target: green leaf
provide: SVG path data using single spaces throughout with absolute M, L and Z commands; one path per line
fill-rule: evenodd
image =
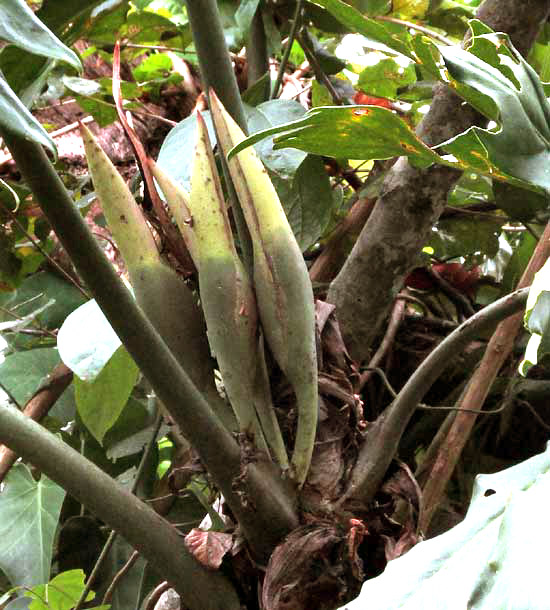
M 87 97 L 76 95 L 75 98 L 80 107 L 86 112 L 92 115 L 99 127 L 103 128 L 115 122 L 118 118 L 116 109 L 112 103 L 106 102 L 98 96 L 94 97 Z
M 45 582 L 49 579 L 54 537 L 61 507 L 65 494 L 63 489 L 42 475 L 39 481 L 35 480 L 26 466 L 21 462 L 12 467 L 5 481 L 5 487 L 0 494 L 0 567 L 14 586 L 30 586 Z
M 169 132 L 162 145 L 157 162 L 160 168 L 179 184 L 189 193 L 191 189 L 191 171 L 195 147 L 197 122 L 195 115 L 191 115 L 180 122 Z M 214 130 L 211 119 L 210 112 L 206 111 L 202 115 L 206 123 L 212 144 L 214 146 L 216 139 Z
M 412 63 L 405 67 L 401 65 L 392 58 L 386 58 L 373 65 L 365 68 L 360 72 L 357 88 L 362 90 L 371 95 L 393 99 L 397 98 L 397 89 L 416 82 L 416 74 L 415 67 Z
M 134 78 L 138 81 L 146 81 L 164 77 L 168 73 L 172 70 L 173 64 L 172 59 L 165 53 L 160 53 L 149 56 L 135 68 L 133 70 Z
M 96 19 L 99 13 L 103 14 L 122 3 L 127 4 L 127 0 L 111 0 L 109 3 L 104 0 L 72 0 L 69 2 L 47 0 L 43 2 L 41 8 L 37 11 L 36 16 L 52 31 L 57 35 L 61 36 L 69 30 L 72 40 L 84 30 L 89 27 L 89 18 L 92 13 Z
M 157 162 L 160 168 L 189 192 L 191 188 L 190 180 L 196 137 L 196 117 L 192 115 L 182 121 L 170 131 L 162 145 Z M 261 103 L 256 107 L 244 106 L 250 133 L 278 125 L 302 116 L 305 112 L 302 106 L 295 101 L 283 100 L 275 100 Z M 259 143 L 256 149 L 262 160 L 271 171 L 282 179 L 291 180 L 300 165 L 306 157 L 304 153 L 294 150 L 273 150 L 273 142 L 271 138 Z M 201 114 L 205 120 L 212 146 L 217 142 L 209 110 Z
M 249 132 L 253 133 L 293 121 L 304 116 L 305 110 L 298 102 L 291 100 L 272 100 L 263 103 L 254 108 L 245 107 L 245 111 Z M 261 159 L 268 169 L 279 177 L 287 180 L 292 178 L 307 155 L 296 150 L 274 150 L 272 137 L 258 142 L 255 148 Z
M 375 17 L 379 15 L 383 15 L 391 11 L 392 7 L 392 0 L 367 0 L 366 5 L 366 14 L 372 17 Z
M 418 544 L 404 555 L 390 562 L 381 576 L 366 581 L 358 598 L 345 606 L 349 610 L 425 610 L 429 608 L 449 610 L 469 608 L 479 610 L 548 610 L 547 567 L 544 554 L 550 543 L 550 530 L 542 526 L 550 509 L 550 448 L 546 452 L 496 474 L 477 476 L 469 509 L 464 520 L 446 533 Z
M 390 110 L 375 106 L 347 106 L 345 107 L 321 107 L 311 109 L 303 119 L 257 133 L 243 141 L 229 153 L 230 158 L 251 144 L 255 144 L 267 136 L 282 134 L 275 138 L 274 150 L 290 146 L 317 155 L 348 159 L 386 159 L 404 155 L 420 167 L 426 167 L 441 160 L 439 156 L 430 150 L 414 133 L 406 123 Z
M 97 81 L 85 78 L 67 76 L 63 76 L 62 79 L 64 85 L 72 92 L 84 96 L 91 96 L 100 92 L 102 88 L 100 84 Z
M 121 342 L 101 310 L 95 300 L 90 300 L 78 308 L 68 316 L 59 331 L 57 339 L 59 354 L 64 363 L 82 380 L 89 381 L 95 380 L 104 367 L 121 345 Z
M 387 53 L 394 54 L 401 54 L 414 59 L 411 49 L 408 43 L 406 29 L 402 28 L 399 34 L 394 34 L 390 28 L 372 19 L 366 18 L 358 10 L 339 0 L 315 0 L 314 3 L 324 8 L 340 22 L 348 28 L 351 32 L 363 35 L 372 46 Z
M 3 0 L 0 4 L 0 39 L 9 42 L 34 54 L 57 59 L 67 62 L 80 72 L 82 68 L 80 61 L 75 53 L 63 44 L 35 15 L 23 0 Z
M 518 283 L 530 260 L 536 246 L 537 241 L 531 233 L 524 231 L 512 245 L 513 249 L 513 253 L 506 266 L 501 284 L 501 294 L 502 296 L 516 289 Z M 511 241 L 510 236 L 507 240 Z
M 48 584 L 43 584 L 36 586 L 25 592 L 25 597 L 33 598 L 29 606 L 29 610 L 71 610 L 76 604 L 84 590 L 85 584 L 84 585 L 85 575 L 82 569 L 63 572 L 54 577 Z M 91 590 L 85 599 L 89 602 L 94 599 L 95 593 Z M 94 610 L 98 610 L 102 609 L 107 610 L 111 606 L 105 605 L 100 606 L 94 606 Z
M 500 209 L 504 210 L 511 219 L 526 222 L 532 221 L 537 216 L 537 212 L 546 210 L 549 204 L 548 195 L 502 182 L 495 181 L 493 187 L 496 203 Z
M 499 129 L 488 130 L 475 127 L 443 144 L 443 148 L 468 165 L 476 164 L 485 173 L 492 173 L 495 178 L 507 181 L 507 176 L 550 192 L 550 174 L 547 170 L 550 160 L 550 107 L 537 74 L 512 46 L 508 37 L 502 34 L 484 34 L 475 38 L 469 52 L 457 47 L 439 47 L 440 52 L 453 79 L 476 90 L 487 98 L 491 98 L 498 111 Z M 477 27 L 475 20 L 471 27 Z
M 28 140 L 33 141 L 45 147 L 57 156 L 56 148 L 53 141 L 41 125 L 12 91 L 0 72 L 0 127 L 4 130 L 22 138 Z
M 430 5 L 430 0 L 393 0 L 393 12 L 397 14 L 398 17 L 409 20 L 414 19 L 423 19 Z
M 309 155 L 300 165 L 292 181 L 283 181 L 272 176 L 273 181 L 290 224 L 301 250 L 304 251 L 316 242 L 323 233 L 330 222 L 334 200 L 329 178 L 324 169 L 324 165 L 320 157 Z
M 482 253 L 492 258 L 498 253 L 498 237 L 501 231 L 502 222 L 498 220 L 461 217 L 457 218 L 443 219 L 436 224 L 436 228 L 427 244 L 433 248 L 435 257 L 441 259 L 453 258 L 470 255 L 477 253 Z
M 50 305 L 38 314 L 36 318 L 41 327 L 48 329 L 57 329 L 71 312 L 84 303 L 86 299 L 76 287 L 54 273 L 43 271 L 34 274 L 26 278 L 13 293 L 0 294 L 0 306 L 7 310 L 16 309 L 17 316 L 26 316 L 50 303 Z M 9 320 L 14 318 L 0 311 L 0 320 Z
M 85 426 L 101 444 L 106 433 L 116 422 L 123 410 L 138 379 L 139 370 L 125 348 L 121 345 L 93 381 L 84 381 L 78 377 L 75 378 L 75 395 L 78 412 Z
M 26 351 L 17 352 L 7 356 L 0 366 L 0 384 L 13 398 L 19 406 L 23 406 L 35 393 L 44 382 L 53 369 L 61 361 L 57 348 L 37 348 Z
M 0 68 L 8 85 L 28 109 L 39 98 L 43 91 L 49 76 L 56 64 L 56 60 L 50 60 L 42 56 L 32 54 L 14 45 L 7 45 L 0 52 Z

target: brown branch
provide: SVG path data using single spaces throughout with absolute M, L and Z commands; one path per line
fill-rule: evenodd
M 366 371 L 362 373 L 360 377 L 358 391 L 360 391 L 369 380 L 373 374 L 373 369 L 377 368 L 388 351 L 394 340 L 398 329 L 404 317 L 405 303 L 404 299 L 399 299 L 395 302 L 386 333 L 378 349 L 369 362 L 368 366 Z
M 25 415 L 38 422 L 42 420 L 72 381 L 73 377 L 72 371 L 61 362 L 52 371 L 48 377 L 46 383 L 39 388 L 26 404 L 22 411 Z M 0 445 L 0 481 L 1 483 L 17 459 L 17 454 L 6 446 Z
M 446 439 L 440 448 L 423 493 L 424 500 L 420 520 L 421 531 L 427 531 L 434 513 L 440 503 L 446 487 L 465 445 L 468 440 L 477 417 L 477 413 L 462 410 L 457 413 Z M 467 390 L 457 406 L 463 409 L 480 409 L 483 404 L 500 369 L 512 351 L 516 337 L 522 325 L 523 313 L 519 312 L 500 323 L 490 340 L 484 355 L 469 384 Z M 518 284 L 518 289 L 531 285 L 535 274 L 543 265 L 550 256 L 550 222 L 546 228 Z
M 102 600 L 102 604 L 110 604 L 111 602 L 114 591 L 117 586 L 122 579 L 129 571 L 136 562 L 140 555 L 139 555 L 138 551 L 133 551 L 128 559 L 121 569 L 117 572 L 107 590 Z

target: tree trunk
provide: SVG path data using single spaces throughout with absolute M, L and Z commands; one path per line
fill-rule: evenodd
M 392 304 L 394 297 L 401 288 L 405 277 L 414 265 L 422 248 L 427 242 L 431 229 L 443 211 L 449 191 L 461 174 L 455 170 L 435 165 L 425 170 L 418 170 L 411 166 L 405 158 L 401 158 L 389 172 L 374 210 L 359 237 L 348 259 L 329 289 L 328 301 L 336 305 L 338 318 L 347 344 L 356 360 L 364 360 Z M 525 55 L 532 45 L 542 24 L 549 16 L 550 4 L 549 0 L 486 0 L 477 11 L 477 17 L 495 30 L 507 32 L 518 51 Z M 416 131 L 428 146 L 434 146 L 462 132 L 474 124 L 481 125 L 485 119 L 467 105 L 445 85 L 437 84 L 431 108 Z

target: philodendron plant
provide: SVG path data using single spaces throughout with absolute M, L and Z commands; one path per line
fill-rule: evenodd
M 214 373 L 207 349 L 214 355 L 240 432 L 280 467 L 282 475 L 302 486 L 307 477 L 314 445 L 318 409 L 317 364 L 313 291 L 303 257 L 268 174 L 252 147 L 245 150 L 229 160 L 229 169 L 250 234 L 253 247 L 253 268 L 249 274 L 238 254 L 206 125 L 201 115 L 197 112 L 197 135 L 190 194 L 177 184 L 150 159 L 150 166 L 183 237 L 197 269 L 200 304 L 190 288 L 161 259 L 151 232 L 128 188 L 89 130 L 81 127 L 90 170 L 108 223 L 125 262 L 136 300 L 196 385 L 206 396 L 216 411 L 223 412 L 223 406 L 214 386 Z M 293 453 L 290 460 L 272 402 L 265 358 L 263 336 L 277 363 L 289 381 L 296 396 L 297 421 Z M 221 150 L 225 155 L 246 136 L 211 90 L 211 110 Z

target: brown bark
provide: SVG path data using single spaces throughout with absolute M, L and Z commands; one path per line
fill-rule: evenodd
M 359 360 L 364 360 L 408 272 L 413 268 L 434 224 L 442 213 L 447 200 L 447 194 L 461 174 L 450 168 L 434 166 L 422 171 L 414 168 L 402 157 L 390 171 L 374 210 L 359 237 L 347 261 L 329 289 L 328 301 L 336 305 L 339 320 L 347 343 L 353 356 Z M 494 29 L 509 33 L 513 43 L 522 54 L 526 53 L 534 42 L 540 27 L 550 15 L 550 2 L 546 0 L 486 0 L 477 11 L 477 17 Z M 438 84 L 435 89 L 433 101 L 430 110 L 416 132 L 427 145 L 434 146 L 464 131 L 474 124 L 483 124 L 484 119 L 443 84 Z

